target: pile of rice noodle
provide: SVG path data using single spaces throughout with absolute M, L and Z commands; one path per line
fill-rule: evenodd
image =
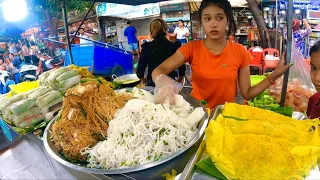
M 86 148 L 82 151 L 84 155 L 88 155 L 87 159 L 89 163 L 87 167 L 96 168 L 115 169 L 127 167 L 132 167 L 155 161 L 171 154 L 186 146 L 194 137 L 199 121 L 201 120 L 205 113 L 202 108 L 192 108 L 189 103 L 184 100 L 182 96 L 176 95 L 178 100 L 175 106 L 157 104 L 157 105 L 145 100 L 134 99 L 129 101 L 125 106 L 115 114 L 115 118 L 110 122 L 108 130 L 108 136 L 107 140 L 100 142 L 93 148 Z
M 53 124 L 51 135 L 55 148 L 68 159 L 75 161 L 85 161 L 86 156 L 80 154 L 81 149 L 85 147 L 91 147 L 97 144 L 98 141 L 105 139 L 108 127 L 108 122 L 113 118 L 116 111 L 124 106 L 126 102 L 133 98 L 128 94 L 117 94 L 117 96 L 109 86 L 102 85 L 95 81 L 91 81 L 81 84 L 79 84 L 71 89 L 68 90 L 64 99 L 62 109 L 61 118 Z

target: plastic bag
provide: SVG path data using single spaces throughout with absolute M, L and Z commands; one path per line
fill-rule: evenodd
M 298 111 L 304 113 L 307 111 L 308 101 L 311 96 L 316 93 L 315 89 L 312 83 L 310 76 L 310 64 L 306 63 L 304 58 L 300 51 L 296 49 L 294 43 L 292 45 L 291 62 L 295 65 L 290 68 L 289 74 L 288 85 L 285 104 L 286 107 L 293 107 L 294 111 Z M 277 80 L 275 84 L 268 89 L 269 95 L 276 99 L 279 104 L 281 99 L 281 94 L 283 82 L 283 76 Z

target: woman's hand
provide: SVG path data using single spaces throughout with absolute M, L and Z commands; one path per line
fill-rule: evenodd
M 277 67 L 270 76 L 270 78 L 274 81 L 275 81 L 279 78 L 292 66 L 293 66 L 293 64 L 289 64 L 285 65 L 286 53 L 286 52 L 284 53 L 283 54 L 279 63 Z
M 182 89 L 182 85 L 176 82 L 172 79 L 166 75 L 162 74 L 156 78 L 155 85 L 155 97 L 156 103 L 162 104 L 167 100 L 169 100 L 170 104 L 175 104 L 175 94 L 178 94 L 181 89 Z

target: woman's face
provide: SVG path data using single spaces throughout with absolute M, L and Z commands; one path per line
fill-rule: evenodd
M 213 40 L 217 40 L 223 38 L 225 38 L 226 33 L 226 29 L 228 25 L 227 17 L 225 13 L 224 14 L 224 10 L 215 5 L 211 5 L 203 9 L 201 20 L 202 20 L 202 24 L 204 31 L 209 39 Z
M 184 26 L 183 22 L 179 21 L 178 24 L 179 27 L 183 27 Z
M 312 82 L 314 85 L 318 93 L 320 93 L 320 52 L 315 52 L 311 54 L 311 59 L 310 66 L 311 64 L 311 69 L 310 73 Z

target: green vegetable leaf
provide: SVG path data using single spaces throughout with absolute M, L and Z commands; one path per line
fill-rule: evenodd
M 212 162 L 210 157 L 209 157 L 205 159 L 200 161 L 201 162 L 196 163 L 197 170 L 199 170 L 206 173 L 210 175 L 218 178 L 223 180 L 227 180 L 227 179 L 215 166 L 213 162 Z

